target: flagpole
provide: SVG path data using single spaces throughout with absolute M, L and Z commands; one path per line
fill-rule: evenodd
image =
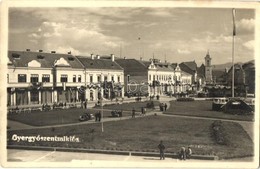
M 235 71 L 234 64 L 234 54 L 235 40 L 236 31 L 235 22 L 235 8 L 232 9 L 233 23 L 233 31 L 232 46 L 232 97 L 234 97 L 234 69 Z

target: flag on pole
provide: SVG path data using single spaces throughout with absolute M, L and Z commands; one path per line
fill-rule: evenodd
M 234 8 L 232 9 L 233 21 L 233 36 L 236 36 L 236 31 L 235 18 L 235 14 L 236 12 Z

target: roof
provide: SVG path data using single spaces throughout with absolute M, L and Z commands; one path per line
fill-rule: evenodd
M 212 76 L 218 78 L 219 78 L 225 75 L 226 74 L 224 70 L 212 70 Z
M 175 70 L 178 64 L 176 63 L 172 63 L 170 66 Z
M 18 67 L 28 67 L 28 63 L 30 66 L 30 63 L 40 63 L 39 67 L 44 68 L 52 68 L 55 63 L 56 63 L 56 66 L 58 63 L 63 64 L 59 66 L 67 66 L 73 68 L 83 68 L 81 64 L 75 57 L 75 56 L 68 54 L 48 53 L 39 52 L 23 51 L 8 51 L 8 57 L 13 66 Z M 64 62 L 59 62 L 59 61 L 63 61 Z
M 180 69 L 185 72 L 190 74 L 194 75 L 195 72 L 186 65 L 187 64 L 182 63 L 180 64 L 179 65 Z
M 119 64 L 124 70 L 124 74 L 126 75 L 128 74 L 134 76 L 142 76 L 147 74 L 147 67 L 149 66 L 146 66 L 146 62 L 144 62 L 134 59 L 116 59 L 115 62 Z
M 195 61 L 191 61 L 189 62 L 183 62 L 180 64 L 184 64 L 192 70 L 195 71 L 197 70 L 197 65 Z
M 234 64 L 235 71 L 239 70 L 243 70 L 242 65 L 238 64 Z M 233 67 L 232 65 L 228 71 L 228 73 L 231 73 L 233 68 Z
M 174 67 L 173 69 L 172 66 L 169 64 L 160 63 L 156 63 L 155 65 L 157 69 L 157 70 L 162 71 L 168 71 L 173 72 L 174 71 Z
M 123 70 L 123 68 L 118 64 L 114 61 L 113 61 L 110 59 L 102 59 L 104 58 L 96 59 L 98 58 L 91 59 L 90 55 L 89 57 L 83 56 L 76 56 L 76 57 L 83 65 L 86 69 L 101 69 L 118 70 Z
M 255 69 L 255 61 L 253 60 L 251 61 L 249 61 L 243 64 L 242 67 L 244 69 Z
M 205 67 L 203 63 L 197 70 L 197 75 L 200 77 L 205 77 Z

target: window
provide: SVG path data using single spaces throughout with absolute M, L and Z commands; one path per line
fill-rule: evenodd
M 114 76 L 111 76 L 111 81 L 115 82 L 114 81 Z
M 78 82 L 81 82 L 81 75 L 78 75 Z
M 7 74 L 7 83 L 9 83 L 9 74 Z
M 93 75 L 90 75 L 90 83 L 93 83 Z
M 42 78 L 42 82 L 50 82 L 50 75 L 46 74 L 43 74 Z
M 26 74 L 18 74 L 18 82 L 26 82 Z
M 155 75 L 153 75 L 153 79 L 155 82 Z
M 107 81 L 108 77 L 106 76 L 104 76 L 104 81 Z
M 67 82 L 68 81 L 67 78 L 68 80 L 68 75 L 63 75 L 65 74 L 61 75 L 60 81 L 63 82 Z
M 39 82 L 39 75 L 37 74 L 31 74 L 31 80 L 30 78 L 31 83 Z
M 100 82 L 101 82 L 101 76 L 99 74 L 97 77 L 97 81 Z
M 130 75 L 127 75 L 127 82 L 131 81 L 130 80 Z
M 76 75 L 73 75 L 73 82 L 76 82 Z
M 120 76 L 118 76 L 118 82 L 120 82 Z
M 151 80 L 151 75 L 149 75 L 149 80 Z

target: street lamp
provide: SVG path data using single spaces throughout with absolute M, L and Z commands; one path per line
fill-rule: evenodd
M 101 108 L 101 129 L 103 133 L 104 131 L 103 118 L 103 97 L 100 98 Z

